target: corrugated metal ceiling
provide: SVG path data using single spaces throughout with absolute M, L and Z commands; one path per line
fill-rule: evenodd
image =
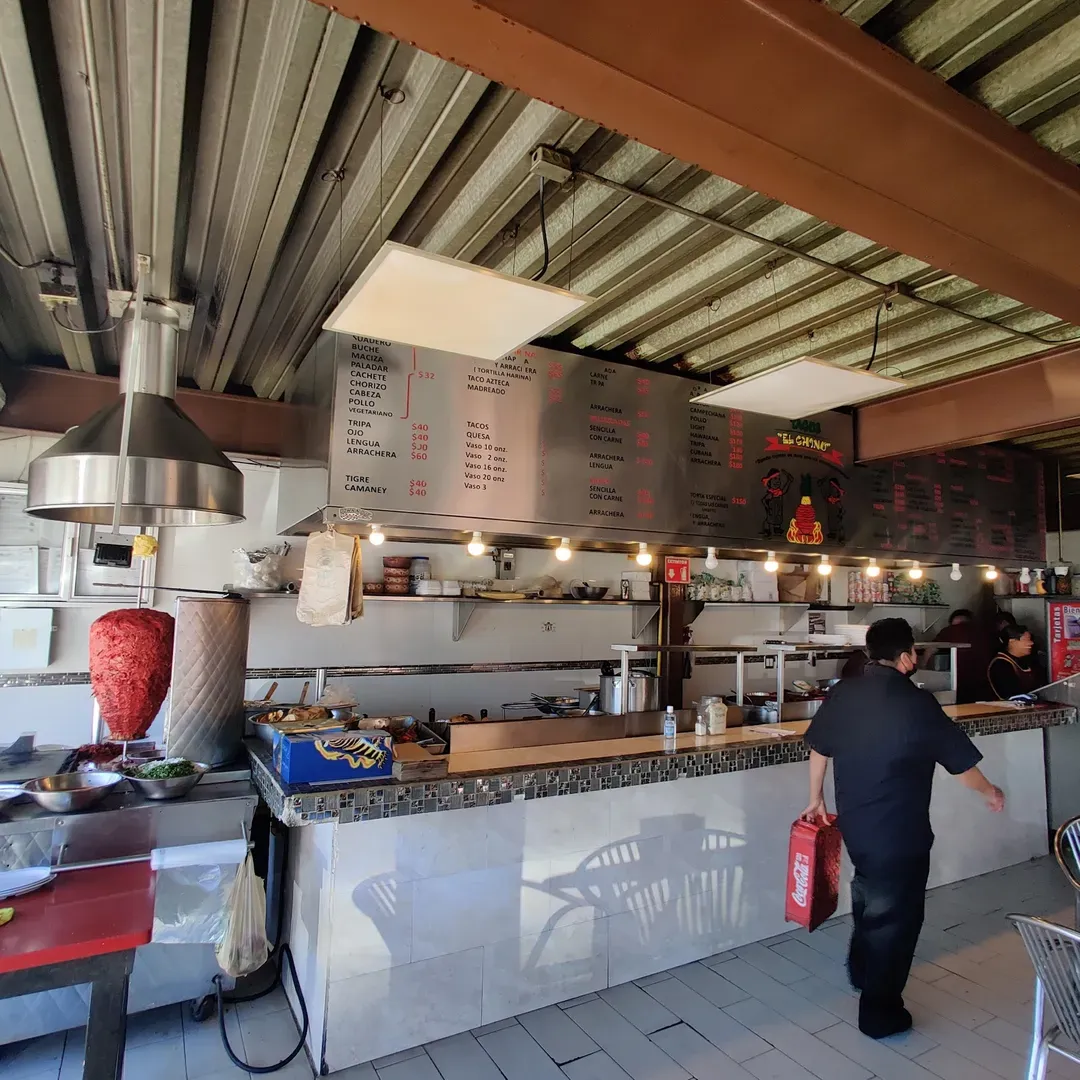
M 51 0 L 46 4 L 0 0 L 0 241 L 20 259 L 75 262 L 95 296 L 66 315 L 77 325 L 102 322 L 107 284 L 130 288 L 134 251 L 154 255 L 153 294 L 194 304 L 181 375 L 206 390 L 249 388 L 262 397 L 282 397 L 343 282 L 352 282 L 385 237 L 529 276 L 542 265 L 538 201 L 526 158 L 539 142 L 568 151 L 576 165 L 864 274 L 1015 329 L 1064 340 L 1079 332 L 1059 321 L 724 180 L 360 27 L 304 0 Z M 807 351 L 842 364 L 866 364 L 882 293 L 872 285 L 720 232 L 702 222 L 583 180 L 548 192 L 551 263 L 546 279 L 599 297 L 583 319 L 559 335 L 567 346 L 738 377 Z M 1080 156 L 1080 10 L 1074 0 L 827 0 L 841 14 L 1071 160 Z M 924 385 L 1016 359 L 1049 346 L 896 296 L 881 312 L 877 367 Z M 116 361 L 111 335 L 79 336 L 60 329 L 37 301 L 37 274 L 0 263 L 0 353 L 23 363 L 60 355 L 77 370 L 108 370 Z M 403 91 L 403 102 L 387 102 L 379 87 Z

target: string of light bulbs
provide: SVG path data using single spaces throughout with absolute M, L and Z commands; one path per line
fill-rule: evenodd
M 475 557 L 483 556 L 488 550 L 480 530 L 474 530 L 466 547 L 469 555 Z M 653 565 L 654 558 L 646 542 L 638 542 L 633 558 L 639 566 L 646 567 Z M 569 537 L 562 537 L 553 552 L 559 562 L 568 562 L 574 554 Z M 380 546 L 385 542 L 386 537 L 381 525 L 377 523 L 370 523 L 368 539 L 373 546 Z M 820 576 L 829 576 L 834 569 L 828 553 L 821 553 L 815 568 Z M 768 551 L 762 565 L 766 573 L 777 573 L 780 565 L 774 551 Z M 924 577 L 924 569 L 918 560 L 912 560 L 905 573 L 911 580 L 918 581 Z M 863 574 L 869 578 L 878 578 L 883 572 L 875 557 L 869 557 Z M 715 570 L 719 564 L 718 549 L 711 546 L 706 549 L 705 568 Z M 994 565 L 983 568 L 983 577 L 988 582 L 996 581 L 1000 573 Z M 963 574 L 959 563 L 953 562 L 948 576 L 955 582 L 962 580 Z M 1018 580 L 1024 584 L 1029 584 L 1032 578 L 1030 567 L 1022 567 Z

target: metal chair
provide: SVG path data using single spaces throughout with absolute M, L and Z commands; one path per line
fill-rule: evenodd
M 1063 823 L 1056 831 L 1053 844 L 1054 855 L 1059 865 L 1075 892 L 1074 926 L 1080 930 L 1080 816 L 1076 816 Z M 1071 861 L 1067 856 L 1071 856 Z
M 1080 1065 L 1080 932 L 1034 917 L 1012 914 L 1007 916 L 1019 932 L 1036 972 L 1032 1037 L 1026 1080 L 1044 1080 L 1051 1050 Z M 1048 998 L 1058 1022 L 1044 1032 L 1045 1003 Z M 1064 1039 L 1073 1044 L 1070 1049 L 1059 1044 Z

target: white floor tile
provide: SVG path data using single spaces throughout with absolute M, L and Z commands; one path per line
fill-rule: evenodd
M 822 1080 L 866 1080 L 872 1073 L 840 1053 L 823 1041 L 825 1032 L 815 1036 L 776 1014 L 763 1003 L 751 999 L 729 1007 L 726 1012 L 745 1026 L 751 1029 L 768 1044 L 779 1049 Z
M 565 1065 L 562 1071 L 571 1080 L 628 1080 L 628 1074 L 622 1069 L 606 1054 L 602 1052 L 598 1052 Z
M 673 969 L 671 974 L 720 1009 L 745 998 L 750 995 L 724 977 L 719 970 L 697 963 Z
M 603 1001 L 597 1001 L 578 1006 L 566 1013 L 576 1023 L 635 1080 L 684 1080 L 689 1075 L 656 1045 L 643 1035 L 629 1022 Z M 666 984 L 662 983 L 649 988 L 654 990 Z
M 127 1048 L 124 1059 L 124 1080 L 187 1080 L 183 1039 L 178 1037 L 170 1040 L 140 1044 L 142 1045 Z
M 847 1057 L 865 1067 L 873 1074 L 885 1080 L 928 1080 L 925 1070 L 910 1059 L 898 1053 L 882 1041 L 875 1041 L 862 1034 L 857 1028 L 842 1022 L 820 1033 L 820 1039 Z
M 775 1049 L 746 1062 L 744 1068 L 759 1080 L 814 1080 L 814 1076 L 780 1051 Z
M 429 1044 L 424 1048 L 444 1080 L 502 1080 L 502 1075 L 494 1063 L 471 1034 L 465 1033 Z
M 562 1080 L 565 1075 L 524 1028 L 519 1025 L 501 1030 L 480 1038 L 479 1042 L 508 1080 Z
M 520 1023 L 548 1055 L 558 1064 L 563 1065 L 576 1059 L 594 1054 L 599 1048 L 578 1025 L 573 1022 L 562 1009 L 553 1006 L 520 1016 Z
M 65 1048 L 65 1034 L 61 1032 L 35 1039 L 0 1046 L 0 1076 L 5 1080 L 37 1080 L 38 1075 L 49 1074 L 55 1079 L 59 1074 Z
M 631 983 L 614 987 L 600 992 L 599 997 L 633 1024 L 638 1030 L 647 1035 L 678 1023 L 678 1018 L 644 990 Z
M 386 1067 L 377 1071 L 379 1080 L 441 1080 L 440 1075 L 432 1061 L 425 1055 L 417 1056 Z
M 770 1048 L 768 1044 L 727 1013 L 717 1008 L 679 980 L 674 979 L 648 987 L 648 992 L 734 1061 L 741 1062 L 765 1052 Z
M 697 1080 L 709 1080 L 714 1077 L 721 1077 L 725 1080 L 750 1080 L 751 1074 L 692 1028 L 684 1023 L 654 1033 L 651 1040 Z

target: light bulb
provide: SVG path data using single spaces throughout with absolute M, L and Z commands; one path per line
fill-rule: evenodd
M 881 569 L 877 564 L 875 558 L 870 558 L 865 573 L 868 578 L 875 578 L 879 577 L 881 573 Z
M 820 561 L 817 567 L 817 572 L 823 576 L 827 576 L 831 574 L 833 569 L 827 554 L 822 554 L 820 557 Z
M 645 542 L 639 542 L 638 549 L 635 559 L 638 565 L 646 567 L 651 565 L 653 557 L 649 552 Z
M 385 540 L 385 535 L 378 524 L 371 523 L 370 528 L 369 541 L 376 546 L 382 545 Z
M 769 573 L 775 573 L 779 570 L 779 565 L 774 552 L 769 551 L 763 566 L 764 570 Z
M 961 568 L 959 563 L 953 563 L 950 573 L 950 579 L 955 582 L 960 581 L 962 578 Z
M 1029 567 L 1022 567 L 1019 577 L 1019 582 L 1023 584 L 1029 584 L 1031 580 L 1031 573 Z
M 707 554 L 705 560 L 705 567 L 710 570 L 715 569 L 718 565 L 718 561 L 716 548 L 710 546 L 707 550 Z
M 555 550 L 555 556 L 559 561 L 564 562 L 568 561 L 571 557 L 572 551 L 569 544 L 569 539 L 565 537 L 561 539 L 559 546 Z
M 918 561 L 913 561 L 911 566 L 908 571 L 908 575 L 911 580 L 920 580 L 923 576 L 923 571 Z
M 486 548 L 479 531 L 474 531 L 471 540 L 467 546 L 468 553 L 472 556 L 480 556 L 484 554 Z
M 990 566 L 985 571 L 984 576 L 986 581 L 995 581 L 998 577 L 998 572 L 994 566 Z

